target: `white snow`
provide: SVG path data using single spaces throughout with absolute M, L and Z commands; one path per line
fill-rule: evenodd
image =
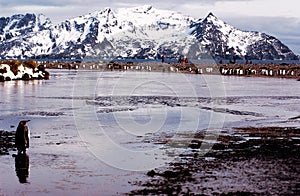
M 0 64 L 0 69 L 6 69 L 7 73 L 1 74 L 0 75 L 3 75 L 5 77 L 10 77 L 12 79 L 16 79 L 16 77 L 10 69 L 10 66 L 6 64 Z
M 23 75 L 27 73 L 31 78 L 38 78 L 39 76 L 43 77 L 43 73 L 41 71 L 33 73 L 33 69 L 26 67 L 22 66 L 24 65 L 22 64 L 18 67 L 18 71 L 16 75 L 12 72 L 9 65 L 7 64 L 0 64 L 0 69 L 6 70 L 6 73 L 0 73 L 0 75 L 4 76 L 4 78 L 8 77 L 14 80 L 15 79 L 20 79 L 24 76 Z

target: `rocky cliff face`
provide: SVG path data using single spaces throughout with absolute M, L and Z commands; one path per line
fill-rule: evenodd
M 33 14 L 28 14 L 24 15 L 18 14 L 19 15 L 14 15 L 10 17 L 1 17 L 0 20 L 0 41 L 6 41 L 19 36 L 23 36 L 30 33 L 41 31 L 47 29 L 51 26 L 51 24 L 50 20 L 43 15 L 41 14 L 37 15 Z
M 206 58 L 208 53 L 215 58 L 224 58 L 228 59 L 237 58 L 262 59 L 297 59 L 298 57 L 286 46 L 277 39 L 271 36 L 257 32 L 248 32 L 239 30 L 225 23 L 210 13 L 206 18 L 197 20 L 193 18 L 177 13 L 170 11 L 156 9 L 151 6 L 146 5 L 141 7 L 119 9 L 115 11 L 109 8 L 65 21 L 57 25 L 51 24 L 50 20 L 42 15 L 27 14 L 25 15 L 15 15 L 11 17 L 4 18 L 0 18 L 0 58 L 98 58 L 102 59 L 107 58 L 136 58 L 151 59 L 158 58 L 162 55 L 176 58 L 180 55 L 184 55 L 192 59 Z

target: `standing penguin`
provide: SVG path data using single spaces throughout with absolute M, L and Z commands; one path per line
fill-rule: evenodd
M 15 145 L 18 151 L 18 154 L 22 154 L 21 153 L 25 154 L 26 152 L 26 148 L 29 148 L 29 130 L 27 126 L 26 127 L 26 123 L 30 121 L 31 120 L 22 120 L 24 121 L 20 121 L 16 131 L 15 138 Z

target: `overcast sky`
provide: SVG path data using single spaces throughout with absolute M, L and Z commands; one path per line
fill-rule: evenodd
M 121 7 L 131 7 L 149 4 L 153 5 L 156 9 L 165 9 L 177 11 L 196 18 L 204 18 L 210 11 L 220 19 L 242 30 L 247 30 L 260 31 L 274 36 L 279 39 L 297 54 L 300 54 L 300 0 L 154 0 L 150 1 L 132 0 L 44 0 L 0 0 L 0 16 L 10 16 L 17 13 L 42 13 L 51 19 L 54 24 L 56 24 L 70 18 L 96 11 L 101 10 L 106 7 L 110 7 L 114 9 Z

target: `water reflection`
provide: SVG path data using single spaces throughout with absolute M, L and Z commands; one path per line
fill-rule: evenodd
M 15 168 L 16 174 L 18 178 L 20 183 L 30 183 L 28 182 L 29 172 L 29 157 L 26 153 L 24 154 L 19 154 L 15 155 Z

